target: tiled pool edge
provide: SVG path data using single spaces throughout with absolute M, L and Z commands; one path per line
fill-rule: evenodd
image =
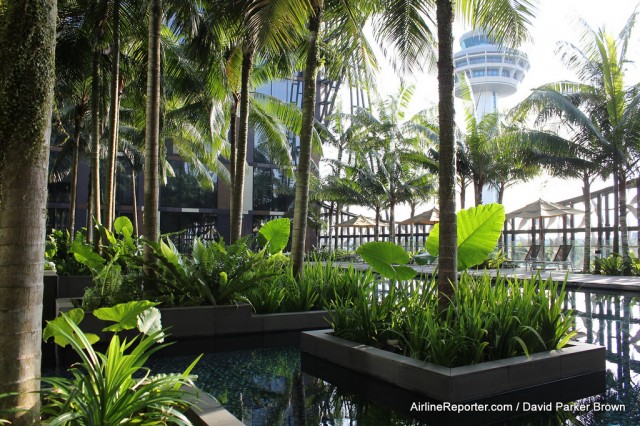
M 455 368 L 447 368 L 412 359 L 404 356 L 339 338 L 330 334 L 331 330 L 303 331 L 301 338 L 301 350 L 314 356 L 386 382 L 440 401 L 459 402 L 472 401 L 525 389 L 548 383 L 573 379 L 597 373 L 602 373 L 602 384 L 600 393 L 605 391 L 605 358 L 606 352 L 604 347 L 582 343 L 574 343 L 568 348 L 502 360 Z

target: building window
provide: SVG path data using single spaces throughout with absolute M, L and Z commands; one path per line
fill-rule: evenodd
M 481 35 L 477 35 L 479 36 L 473 36 L 461 41 L 461 45 L 463 49 L 472 47 L 484 44 L 490 44 L 489 40 L 488 40 L 487 36 Z
M 467 65 L 468 64 L 466 59 L 464 59 L 456 62 L 455 65 L 457 67 L 462 67 Z
M 483 56 L 477 56 L 469 58 L 469 63 L 472 64 L 484 63 L 485 61 L 485 57 Z
M 502 61 L 502 57 L 500 56 L 491 55 L 487 56 L 487 62 L 494 63 L 501 63 Z
M 254 167 L 253 198 L 253 209 L 265 211 L 288 211 L 294 199 L 295 191 L 293 179 L 283 175 L 278 169 L 262 167 Z
M 508 63 L 515 64 L 515 58 L 506 56 L 504 59 L 504 62 Z
M 505 77 L 510 77 L 510 73 L 509 70 L 505 69 L 503 69 L 502 72 L 502 76 Z
M 473 70 L 473 77 L 481 77 L 485 76 L 485 70 Z
M 499 70 L 496 68 L 488 68 L 487 71 L 487 75 L 490 76 L 499 76 Z
M 160 203 L 162 207 L 210 208 L 217 208 L 217 178 L 213 175 L 214 185 L 214 189 L 205 189 L 191 166 L 186 162 L 179 160 L 170 160 L 169 162 L 176 176 L 168 177 L 166 185 L 161 187 L 161 194 Z

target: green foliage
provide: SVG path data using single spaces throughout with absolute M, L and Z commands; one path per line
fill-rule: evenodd
M 451 302 L 443 313 L 438 312 L 436 284 L 435 280 L 411 285 L 407 283 L 391 288 L 387 294 L 380 297 L 377 283 L 366 288 L 351 300 L 337 299 L 331 305 L 332 323 L 335 335 L 353 341 L 399 352 L 411 357 L 448 367 L 460 366 L 540 352 L 563 347 L 575 335 L 573 313 L 563 311 L 562 304 L 565 298 L 565 290 L 549 280 L 543 281 L 539 276 L 528 280 L 518 281 L 499 277 L 495 285 L 487 275 L 477 279 L 464 273 L 455 289 Z
M 352 259 L 355 255 L 354 251 L 349 250 L 340 248 L 336 249 L 332 249 L 331 247 L 322 247 L 320 248 L 314 248 L 311 252 L 307 253 L 306 258 L 307 261 L 315 262 L 330 261 L 348 261 Z
M 158 283 L 159 294 L 154 295 L 159 301 L 171 305 L 199 305 L 203 304 L 220 305 L 234 303 L 242 300 L 242 295 L 261 281 L 282 273 L 284 266 L 288 263 L 288 259 L 282 255 L 268 256 L 265 251 L 255 252 L 250 249 L 253 239 L 245 237 L 226 247 L 223 240 L 204 243 L 198 239 L 194 242 L 191 257 L 181 255 L 171 241 L 167 238 L 159 243 L 148 242 L 152 249 L 153 256 L 157 262 L 154 266 Z
M 290 265 L 282 274 L 263 281 L 246 293 L 245 301 L 252 305 L 256 313 L 268 313 L 302 311 L 325 309 L 336 299 L 351 300 L 365 288 L 374 281 L 373 273 L 369 271 L 358 271 L 350 267 L 346 269 L 335 267 L 330 261 L 324 264 L 317 262 L 306 262 L 301 278 L 296 279 Z
M 149 301 L 144 300 L 142 301 L 133 301 L 126 303 L 120 304 L 110 307 L 105 307 L 98 309 L 93 312 L 94 316 L 105 321 L 112 321 L 117 323 L 102 330 L 116 332 L 133 329 L 138 326 L 139 316 L 157 304 Z
M 138 300 L 142 298 L 141 277 L 141 271 L 137 264 L 136 259 L 142 253 L 140 240 L 132 238 L 133 226 L 130 220 L 125 217 L 118 217 L 114 223 L 115 235 L 98 223 L 96 226 L 96 232 L 103 236 L 99 254 L 91 246 L 77 238 L 71 246 L 70 251 L 78 262 L 86 267 L 92 276 L 93 286 L 87 289 L 83 298 L 83 307 L 89 311 L 104 306 L 109 306 L 133 300 Z
M 84 232 L 78 232 L 74 241 L 71 240 L 71 236 L 67 230 L 54 230 L 47 236 L 45 247 L 45 261 L 52 262 L 55 266 L 56 273 L 61 276 L 80 275 L 88 275 L 89 271 L 87 267 L 81 263 L 77 261 L 71 248 L 73 244 L 80 245 L 86 244 Z
M 75 330 L 68 324 L 72 323 L 78 325 L 84 319 L 85 311 L 79 307 L 68 312 L 63 316 L 58 317 L 51 321 L 49 321 L 43 332 L 43 339 L 46 341 L 53 337 L 56 344 L 65 347 L 72 342 L 70 340 L 67 336 L 71 336 L 77 338 L 75 335 Z M 85 332 L 84 336 L 90 344 L 97 342 L 100 338 L 96 335 Z
M 384 277 L 393 280 L 406 280 L 411 279 L 416 275 L 416 271 L 407 265 L 411 259 L 408 253 L 400 246 L 391 242 L 369 242 L 358 247 L 357 252 L 375 271 Z
M 291 224 L 289 218 L 282 218 L 269 221 L 262 226 L 259 231 L 259 241 L 267 250 L 271 254 L 281 253 L 288 244 L 291 228 Z
M 594 267 L 594 274 L 598 274 L 614 276 L 622 276 L 624 269 L 623 259 L 618 253 L 614 253 L 606 258 L 595 258 L 593 263 Z
M 497 269 L 501 268 L 504 263 L 511 262 L 505 251 L 501 249 L 491 253 L 487 259 L 478 267 L 481 269 Z
M 457 216 L 458 270 L 464 270 L 483 262 L 494 249 L 504 225 L 505 218 L 504 207 L 496 203 L 474 207 L 458 212 Z M 435 224 L 427 240 L 426 247 L 431 255 L 438 256 L 439 252 L 439 224 Z
M 160 344 L 164 335 L 160 329 L 149 334 L 142 334 L 130 340 L 121 340 L 117 333 L 113 335 L 105 353 L 96 352 L 89 337 L 78 327 L 78 313 L 64 314 L 49 323 L 45 330 L 45 341 L 53 336 L 56 342 L 67 342 L 81 359 L 69 371 L 72 378 L 61 377 L 41 379 L 45 385 L 42 391 L 43 399 L 42 416 L 47 425 L 74 425 L 121 424 L 128 423 L 146 425 L 166 424 L 191 425 L 182 412 L 198 399 L 194 390 L 185 390 L 193 387 L 191 372 L 199 357 L 181 374 L 171 374 L 151 375 L 145 365 L 150 356 L 168 344 Z M 150 306 L 149 302 L 112 307 L 102 313 L 118 311 L 118 315 L 107 315 L 124 329 L 130 328 L 130 317 L 140 310 L 143 305 Z M 158 310 L 150 307 L 146 312 Z

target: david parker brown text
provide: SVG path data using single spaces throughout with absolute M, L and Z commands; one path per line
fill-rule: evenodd
M 612 404 L 600 402 L 582 403 L 569 403 L 557 402 L 537 403 L 523 402 L 498 404 L 478 403 L 457 403 L 444 402 L 440 403 L 424 402 L 413 402 L 409 411 L 420 412 L 471 412 L 498 411 L 507 412 L 512 411 L 535 412 L 549 412 L 556 411 L 575 412 L 598 411 L 612 411 L 625 412 L 627 407 L 623 404 Z

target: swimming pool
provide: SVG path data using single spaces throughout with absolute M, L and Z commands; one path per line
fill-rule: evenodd
M 353 425 L 420 425 L 425 423 L 411 419 L 410 401 L 405 401 L 406 410 L 391 410 L 384 405 L 394 406 L 392 401 L 403 398 L 400 390 L 381 388 L 375 391 L 379 397 L 374 404 L 354 391 L 352 386 L 335 385 L 302 371 L 301 355 L 296 347 L 262 349 L 205 354 L 193 372 L 198 375 L 197 385 L 218 399 L 226 408 L 247 425 Z M 607 390 L 605 394 L 578 401 L 581 406 L 571 406 L 570 410 L 557 410 L 553 407 L 528 407 L 529 414 L 506 422 L 506 424 L 559 424 L 568 419 L 574 424 L 587 425 L 640 425 L 640 297 L 629 294 L 606 294 L 593 292 L 569 291 L 565 306 L 576 311 L 578 340 L 607 347 Z M 193 356 L 155 359 L 151 364 L 153 371 L 181 371 L 193 360 Z M 468 424 L 468 420 L 457 422 L 454 416 L 451 424 Z M 442 424 L 439 420 L 425 424 Z

